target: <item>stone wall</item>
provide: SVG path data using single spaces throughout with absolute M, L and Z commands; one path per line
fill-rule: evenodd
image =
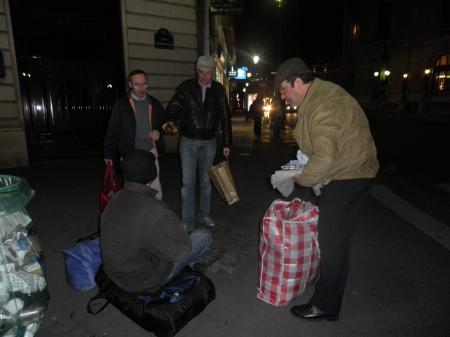
M 0 50 L 3 55 L 5 71 L 5 76 L 0 78 L 0 168 L 28 166 L 28 157 L 24 123 L 23 112 L 20 95 L 18 74 L 14 47 L 13 36 L 8 0 L 0 0 Z
M 193 76 L 195 62 L 198 55 L 196 4 L 196 0 L 164 0 L 160 1 L 144 0 L 122 0 L 122 15 L 125 62 L 125 69 L 127 73 L 132 70 L 138 68 L 147 72 L 150 77 L 150 93 L 160 100 L 164 105 L 170 100 L 176 87 L 184 80 Z M 174 49 L 160 49 L 154 47 L 154 33 L 161 28 L 167 28 L 174 37 Z

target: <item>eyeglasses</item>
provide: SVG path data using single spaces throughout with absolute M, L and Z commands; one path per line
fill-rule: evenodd
M 279 91 L 281 95 L 284 95 L 285 94 L 287 89 L 289 86 L 289 84 L 285 84 L 287 85 L 280 85 L 280 87 Z

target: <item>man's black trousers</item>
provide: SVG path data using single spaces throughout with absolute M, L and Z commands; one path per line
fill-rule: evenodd
M 330 314 L 339 315 L 340 308 L 349 270 L 351 243 L 351 239 L 354 229 L 359 217 L 361 209 L 369 191 L 373 179 L 351 179 L 332 181 L 321 189 L 321 194 L 317 201 L 319 208 L 318 235 L 319 246 L 321 254 L 320 269 L 320 277 L 316 284 L 315 292 L 310 302 Z

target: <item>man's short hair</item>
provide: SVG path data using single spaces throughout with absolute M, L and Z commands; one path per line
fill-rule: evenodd
M 141 74 L 145 76 L 148 82 L 148 74 L 144 71 L 140 69 L 136 69 L 132 71 L 128 74 L 127 78 L 127 82 L 130 83 L 131 81 L 131 77 L 133 77 L 133 76 Z
M 151 152 L 140 149 L 131 152 L 124 158 L 123 165 L 123 169 L 124 177 L 126 181 L 138 183 L 145 184 L 149 183 L 156 179 L 157 175 L 157 169 L 155 163 L 155 156 Z
M 282 82 L 286 80 L 290 82 L 294 82 L 296 78 L 300 78 L 305 84 L 310 82 L 314 79 L 314 75 L 312 71 L 302 59 L 298 57 L 294 57 L 286 60 L 277 68 L 274 85 L 274 90 L 278 91 Z

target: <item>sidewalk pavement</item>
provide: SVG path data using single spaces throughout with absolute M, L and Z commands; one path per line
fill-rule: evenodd
M 212 215 L 218 226 L 212 229 L 220 259 L 207 271 L 216 286 L 217 297 L 205 310 L 178 333 L 176 337 L 288 337 L 292 336 L 337 337 L 448 337 L 450 329 L 450 252 L 372 198 L 368 200 L 353 238 L 352 265 L 340 319 L 336 322 L 305 322 L 290 316 L 289 311 L 290 306 L 274 307 L 257 299 L 259 222 L 264 212 L 273 200 L 281 196 L 269 186 L 270 175 L 294 155 L 295 149 L 288 144 L 268 142 L 253 139 L 250 131 L 253 124 L 238 120 L 236 127 L 235 145 L 229 162 L 237 185 L 240 201 L 235 205 L 227 206 L 214 191 L 212 203 Z M 28 208 L 46 255 L 48 282 L 51 298 L 48 310 L 36 336 L 43 337 L 143 337 L 152 335 L 125 317 L 111 305 L 95 317 L 87 313 L 86 306 L 89 299 L 96 294 L 97 289 L 83 293 L 74 290 L 65 282 L 64 261 L 60 250 L 71 246 L 76 239 L 96 231 L 98 222 L 98 198 L 104 166 L 101 158 L 95 159 L 78 159 L 37 163 L 27 169 L 5 170 L 0 174 L 13 174 L 25 177 L 36 193 Z M 178 155 L 169 153 L 161 158 L 161 177 L 165 202 L 176 211 L 180 211 L 180 171 Z M 305 303 L 312 294 L 311 288 L 305 293 L 291 304 Z

